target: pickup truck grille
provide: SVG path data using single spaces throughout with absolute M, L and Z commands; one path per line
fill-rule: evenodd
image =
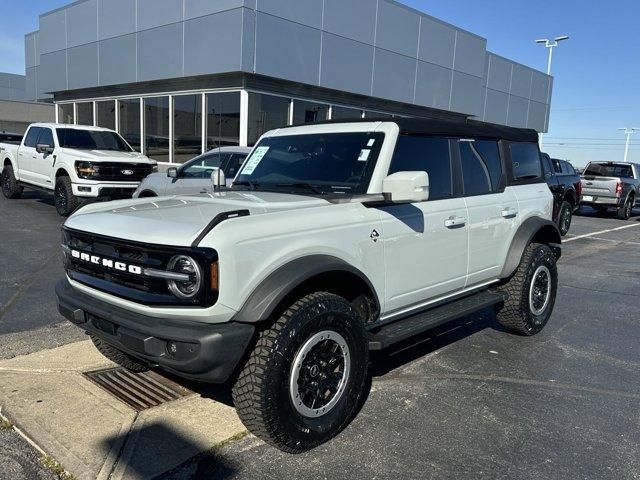
M 112 163 L 106 162 L 104 163 L 95 163 L 94 166 L 98 168 L 98 173 L 93 175 L 88 179 L 99 181 L 124 181 L 137 182 L 141 181 L 147 176 L 153 172 L 153 166 L 148 164 L 118 163 Z
M 67 275 L 73 280 L 95 289 L 138 303 L 156 306 L 182 305 L 187 306 L 200 305 L 204 302 L 212 305 L 217 299 L 217 291 L 214 299 L 211 292 L 206 292 L 192 300 L 179 299 L 171 293 L 166 280 L 147 276 L 142 273 L 146 269 L 165 271 L 171 259 L 178 254 L 186 254 L 192 257 L 202 265 L 208 264 L 218 259 L 214 251 L 202 249 L 195 250 L 178 247 L 160 247 L 75 231 L 67 228 L 63 228 L 63 240 L 64 262 Z M 205 277 L 205 285 L 210 282 Z

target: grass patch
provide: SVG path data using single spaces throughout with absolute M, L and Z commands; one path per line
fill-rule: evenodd
M 43 467 L 51 472 L 55 475 L 61 480 L 76 480 L 76 478 L 71 474 L 65 471 L 64 467 L 52 458 L 47 455 L 43 455 L 40 460 Z
M 5 418 L 0 417 L 0 430 L 8 430 L 13 428 L 13 424 L 8 420 L 4 419 Z

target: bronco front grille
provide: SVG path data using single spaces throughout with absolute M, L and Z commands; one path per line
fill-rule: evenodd
M 186 254 L 192 257 L 203 266 L 202 271 L 209 274 L 211 268 L 205 267 L 218 259 L 215 251 L 208 249 L 189 249 L 182 247 L 163 247 L 111 238 L 63 228 L 63 242 L 65 269 L 71 279 L 91 287 L 138 303 L 161 306 L 178 305 L 190 306 L 201 305 L 213 305 L 217 299 L 217 292 L 212 292 L 204 288 L 200 295 L 190 300 L 179 299 L 172 294 L 165 279 L 151 277 L 139 274 L 146 269 L 165 271 L 171 259 L 178 254 Z M 94 263 L 73 256 L 73 252 L 91 256 L 96 256 L 114 263 L 119 262 L 127 267 L 121 271 L 104 265 L 100 262 Z M 210 285 L 209 277 L 205 277 L 202 285 Z

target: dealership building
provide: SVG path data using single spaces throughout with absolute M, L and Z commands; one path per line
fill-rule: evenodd
M 39 16 L 39 30 L 25 36 L 27 100 L 55 101 L 58 122 L 115 128 L 137 149 L 161 162 L 179 163 L 216 146 L 253 145 L 264 131 L 283 126 L 323 120 L 394 116 L 455 119 L 472 118 L 500 124 L 531 128 L 543 133 L 547 130 L 553 79 L 543 73 L 487 51 L 487 40 L 392 0 L 81 0 Z

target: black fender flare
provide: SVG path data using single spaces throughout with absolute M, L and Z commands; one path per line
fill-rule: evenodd
M 299 286 L 315 276 L 327 273 L 343 272 L 357 276 L 366 284 L 376 302 L 376 308 L 380 308 L 379 300 L 372 283 L 363 272 L 341 259 L 328 255 L 310 255 L 293 260 L 280 267 L 272 273 L 255 288 L 239 311 L 233 316 L 233 321 L 241 323 L 255 323 L 268 321 L 275 310 L 284 299 Z
M 521 224 L 513 238 L 505 262 L 500 278 L 505 280 L 514 274 L 520 263 L 525 250 L 530 243 L 534 240 L 548 245 L 552 247 L 557 259 L 560 258 L 562 238 L 557 225 L 551 221 L 537 217 L 531 217 Z

